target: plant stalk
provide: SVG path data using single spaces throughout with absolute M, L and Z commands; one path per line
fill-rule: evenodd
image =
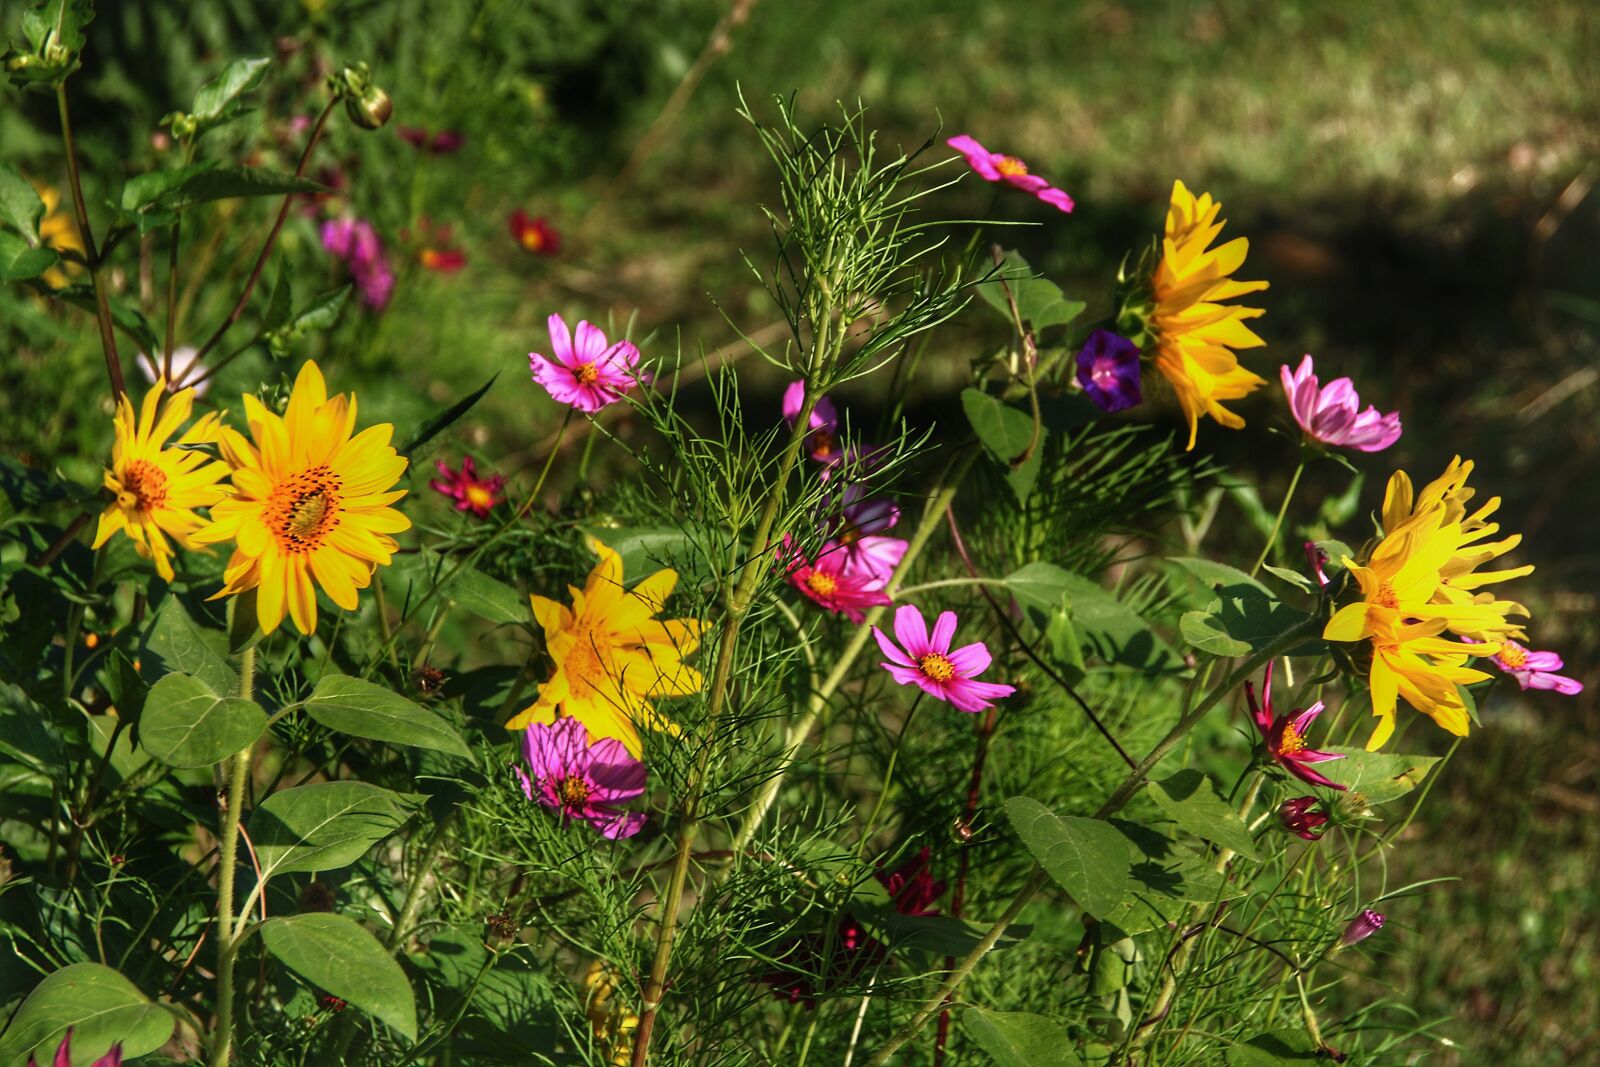
M 64 82 L 56 87 L 57 100 L 76 222 L 84 249 L 96 302 L 96 314 L 107 371 L 114 399 L 120 400 L 126 391 L 122 368 L 116 345 L 109 301 L 100 277 L 101 265 L 88 218 Z
M 234 997 L 233 982 L 237 938 L 233 915 L 235 870 L 245 784 L 248 777 L 253 746 L 246 746 L 231 758 L 226 805 L 220 834 L 217 920 L 218 942 L 217 1006 L 210 1067 L 227 1067 L 231 1060 Z M 252 647 L 241 652 L 239 695 L 241 699 L 252 700 L 256 649 Z
M 1296 466 L 1279 508 L 1273 525 L 1261 552 L 1250 572 L 1252 577 L 1258 574 L 1275 547 L 1291 501 L 1294 495 L 1300 479 L 1306 467 L 1306 460 L 1302 457 Z

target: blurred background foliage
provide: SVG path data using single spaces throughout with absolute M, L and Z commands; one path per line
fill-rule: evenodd
M 288 354 L 319 356 L 336 389 L 355 387 L 368 414 L 409 425 L 503 371 L 454 440 L 508 475 L 542 459 L 558 416 L 521 376 L 551 310 L 627 326 L 649 356 L 722 350 L 741 329 L 770 341 L 776 316 L 736 251 L 763 248 L 767 225 L 756 204 L 776 199 L 756 138 L 734 113 L 736 94 L 797 93 L 801 114 L 831 118 L 835 100 L 864 101 L 885 142 L 911 147 L 961 131 L 1026 158 L 1079 201 L 1070 217 L 971 179 L 934 201 L 950 218 L 995 218 L 1020 225 L 985 234 L 1013 246 L 1098 317 L 1120 257 L 1160 227 L 1172 178 L 1214 193 L 1253 248 L 1245 276 L 1270 279 L 1261 331 L 1271 346 L 1245 360 L 1273 383 L 1242 406 L 1250 431 L 1201 433 L 1232 476 L 1211 534 L 1247 553 L 1260 541 L 1261 499 L 1273 505 L 1293 464 L 1263 430 L 1287 423 L 1274 371 L 1309 350 L 1322 373 L 1354 375 L 1365 399 L 1402 411 L 1408 433 L 1382 460 L 1430 479 L 1455 451 L 1477 460 L 1483 491 L 1503 494 L 1506 527 L 1525 532 L 1536 647 L 1560 649 L 1589 689 L 1574 702 L 1497 692 L 1484 729 L 1460 750 L 1398 859 L 1402 880 L 1447 875 L 1387 955 L 1343 991 L 1351 1008 L 1394 987 L 1449 1041 L 1433 1062 L 1547 1065 L 1600 1061 L 1600 705 L 1600 529 L 1593 502 L 1600 493 L 1600 194 L 1600 9 L 1579 0 L 1497 4 L 1451 0 L 992 4 L 973 0 L 818 0 L 797 4 L 692 0 L 370 1 L 132 0 L 100 3 L 84 70 L 70 83 L 92 206 L 115 199 L 126 176 L 175 163 L 158 125 L 231 57 L 273 56 L 255 116 L 217 135 L 207 151 L 292 170 L 329 68 L 364 59 L 395 101 L 395 121 L 374 135 L 335 122 L 311 169 L 337 191 L 295 215 L 279 246 L 299 304 L 345 278 L 317 241 L 317 218 L 348 213 L 372 219 L 400 269 L 396 299 L 380 314 L 351 301 L 333 333 L 301 340 Z M 0 294 L 0 433 L 4 453 L 93 485 L 111 436 L 98 341 L 88 317 L 12 288 Z M 226 314 L 231 286 L 193 284 L 222 272 L 244 279 L 274 204 L 249 200 L 212 206 L 181 252 L 178 343 L 198 344 Z M 907 418 L 961 431 L 955 396 L 973 357 L 1004 337 L 1000 320 L 971 313 L 921 352 Z M 0 147 L 35 182 L 61 189 L 65 178 L 51 100 L 0 88 Z M 112 280 L 121 298 L 163 322 L 162 272 L 129 243 Z M 257 345 L 221 373 L 211 398 L 220 405 L 286 369 Z M 550 220 L 564 238 L 559 257 L 532 257 L 512 241 L 506 218 L 517 207 Z M 462 133 L 456 154 L 421 154 L 395 134 L 399 125 Z M 468 262 L 458 274 L 430 273 L 418 261 L 445 228 Z M 754 411 L 775 403 L 783 382 L 753 363 L 744 378 Z M 1174 405 L 1160 395 L 1131 416 L 1170 424 Z M 1329 472 L 1297 510 L 1309 520 Z M 872 385 L 844 398 L 870 410 Z

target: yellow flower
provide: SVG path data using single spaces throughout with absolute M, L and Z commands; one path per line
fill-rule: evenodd
M 1361 589 L 1362 599 L 1337 611 L 1324 629 L 1324 639 L 1346 642 L 1369 640 L 1373 649 L 1370 677 L 1373 713 L 1381 719 L 1367 745 L 1369 751 L 1381 747 L 1393 732 L 1398 699 L 1402 699 L 1456 736 L 1466 736 L 1471 721 L 1456 686 L 1486 680 L 1490 675 L 1466 666 L 1469 657 L 1493 655 L 1505 639 L 1522 636 L 1522 628 L 1507 616 L 1528 614 L 1521 605 L 1473 590 L 1530 572 L 1532 566 L 1479 574 L 1474 568 L 1516 547 L 1519 536 L 1483 544 L 1482 539 L 1498 532 L 1498 525 L 1484 521 L 1500 505 L 1497 497 L 1469 516 L 1466 505 L 1474 493 L 1464 484 L 1473 466 L 1457 459 L 1418 496 L 1404 472 L 1395 472 L 1387 489 L 1383 515 L 1384 535 L 1363 567 L 1346 558 L 1345 564 Z M 1471 641 L 1449 641 L 1446 631 Z
M 232 540 L 236 545 L 225 572 L 225 586 L 213 599 L 257 588 L 257 618 L 264 633 L 277 629 L 286 611 L 303 634 L 315 630 L 318 586 L 343 610 L 357 609 L 357 590 L 369 585 L 376 565 L 388 565 L 398 545 L 390 535 L 410 528 L 409 519 L 390 506 L 406 494 L 392 488 L 408 464 L 391 446 L 392 424 L 377 424 L 352 436 L 356 420 L 356 399 L 340 394 L 328 399 L 323 377 L 315 362 L 307 362 L 299 372 L 283 417 L 267 410 L 255 396 L 243 397 L 252 441 L 230 428 L 221 432 L 222 451 L 233 469 L 231 496 L 212 507 L 213 522 L 195 537 L 206 544 Z
M 639 1024 L 639 1016 L 631 1010 L 625 1002 L 614 997 L 620 987 L 617 973 L 598 960 L 592 963 L 584 976 L 583 983 L 587 996 L 586 1014 L 598 1043 L 610 1053 L 610 1062 L 617 1067 L 626 1067 L 631 1061 L 633 1035 Z
M 1220 402 L 1241 398 L 1266 383 L 1264 379 L 1240 366 L 1233 350 L 1261 346 L 1265 343 L 1243 321 L 1263 315 L 1263 309 L 1222 304 L 1225 300 L 1266 289 L 1269 283 L 1236 281 L 1231 275 L 1243 265 L 1249 244 L 1245 238 L 1237 238 L 1215 249 L 1207 250 L 1225 225 L 1216 219 L 1222 207 L 1208 193 L 1196 198 L 1181 181 L 1174 182 L 1160 260 L 1151 283 L 1155 304 L 1151 323 L 1157 334 L 1156 366 L 1174 387 L 1189 424 L 1188 449 L 1194 448 L 1199 416 L 1206 414 L 1228 428 L 1241 428 L 1245 421 Z
M 630 590 L 623 586 L 623 567 L 618 554 L 595 539 L 589 545 L 599 558 L 583 589 L 570 588 L 571 608 L 537 595 L 531 597 L 533 613 L 544 632 L 547 649 L 555 664 L 554 674 L 540 687 L 538 700 L 506 723 L 506 729 L 520 730 L 535 722 L 551 723 L 558 715 L 578 718 L 594 739 L 615 738 L 636 758 L 642 754 L 639 726 L 676 734 L 677 726 L 657 713 L 651 701 L 655 697 L 688 695 L 701 689 L 702 675 L 681 661 L 697 649 L 705 624 L 699 619 L 656 620 L 677 581 L 676 571 L 665 569 L 648 576 Z
M 104 484 L 116 497 L 100 516 L 93 547 L 100 548 L 115 532 L 125 531 L 142 557 L 152 559 L 160 575 L 170 582 L 174 577 L 168 536 L 187 549 L 196 547 L 191 538 L 205 521 L 192 509 L 214 505 L 227 491 L 217 483 L 229 473 L 226 464 L 209 460 L 204 452 L 183 447 L 217 440 L 219 415 L 212 413 L 199 420 L 168 449 L 167 440 L 190 416 L 195 391 L 188 388 L 161 402 L 167 385 L 164 379 L 146 393 L 137 420 L 131 400 L 125 394 L 118 399 L 114 423 L 115 438 L 111 466 L 104 472 Z
M 47 185 L 35 184 L 35 190 L 43 203 L 44 211 L 38 228 L 42 245 L 57 251 L 70 251 L 82 254 L 84 250 L 76 223 L 68 211 L 60 208 L 61 197 L 57 190 Z M 69 282 L 68 270 L 75 274 L 80 268 L 75 263 L 67 263 L 63 266 L 53 267 L 42 275 L 42 279 L 53 288 L 61 288 Z

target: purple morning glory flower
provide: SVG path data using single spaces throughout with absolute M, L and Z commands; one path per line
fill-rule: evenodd
M 1094 330 L 1077 356 L 1077 379 L 1090 399 L 1104 411 L 1110 413 L 1132 407 L 1142 400 L 1140 373 L 1139 348 L 1130 340 L 1108 330 Z

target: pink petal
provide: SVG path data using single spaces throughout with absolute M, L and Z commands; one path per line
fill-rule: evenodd
M 929 643 L 930 651 L 943 654 L 948 652 L 957 627 L 957 614 L 951 611 L 945 611 L 940 614 L 936 620 Z
M 972 137 L 964 134 L 948 139 L 946 143 L 964 156 L 970 167 L 983 178 L 991 182 L 999 180 L 1002 176 L 993 161 L 993 155 Z
M 574 362 L 598 362 L 607 347 L 606 335 L 597 327 L 584 320 L 579 323 L 576 332 L 574 346 Z
M 992 658 L 984 642 L 974 642 L 949 653 L 948 657 L 958 677 L 965 679 L 971 679 L 983 673 L 991 664 Z
M 1036 195 L 1040 201 L 1054 207 L 1065 213 L 1071 213 L 1075 207 L 1075 202 L 1066 192 L 1054 187 L 1047 187 Z
M 930 651 L 929 638 L 925 620 L 919 609 L 915 605 L 907 604 L 897 609 L 894 621 L 894 631 L 901 646 L 913 661 L 918 660 Z
M 1559 671 L 1564 665 L 1562 658 L 1556 653 L 1552 651 L 1528 651 L 1522 669 L 1538 672 L 1548 672 Z
M 546 319 L 554 360 L 564 365 L 570 364 L 573 360 L 572 340 L 569 328 L 560 314 L 552 314 Z
M 892 663 L 885 662 L 880 664 L 900 685 L 916 685 L 926 689 L 929 681 L 926 676 L 917 668 L 897 665 Z
M 1303 738 L 1312 724 L 1325 708 L 1324 702 L 1318 701 L 1300 713 L 1293 721 L 1294 731 Z
M 883 654 L 895 664 L 909 668 L 915 668 L 915 662 L 909 657 L 892 641 L 883 632 L 880 628 L 873 626 L 872 632 Z

